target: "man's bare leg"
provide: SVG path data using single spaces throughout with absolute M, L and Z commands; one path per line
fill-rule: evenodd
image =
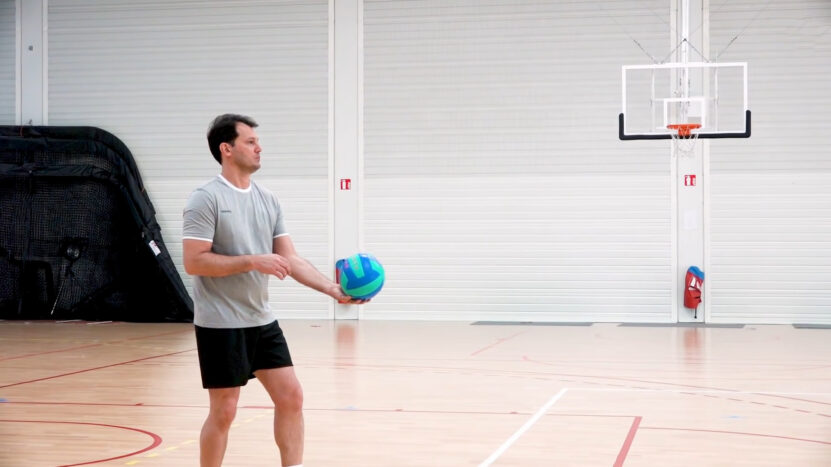
M 202 427 L 200 438 L 200 467 L 217 467 L 221 466 L 227 444 L 229 430 L 235 416 L 240 392 L 240 387 L 230 388 L 209 389 L 210 403 L 209 414 Z
M 302 464 L 304 445 L 304 424 L 302 408 L 303 402 L 303 392 L 293 367 L 283 367 L 274 369 L 258 370 L 255 375 L 265 387 L 275 405 L 274 426 L 274 437 L 279 449 L 283 466 L 292 466 Z

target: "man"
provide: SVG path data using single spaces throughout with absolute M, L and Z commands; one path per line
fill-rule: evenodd
M 210 410 L 200 435 L 200 460 L 202 466 L 220 466 L 225 453 L 230 426 L 235 416 L 241 388 L 254 376 L 262 383 L 275 405 L 274 438 L 279 449 L 283 466 L 301 466 L 304 446 L 303 393 L 294 370 L 286 340 L 268 304 L 267 282 L 270 274 L 282 280 L 288 276 L 343 303 L 366 303 L 344 295 L 339 286 L 298 255 L 285 226 L 282 211 L 275 195 L 252 180 L 251 175 L 260 168 L 260 147 L 254 120 L 246 116 L 226 114 L 217 117 L 210 126 L 207 136 L 211 154 L 222 165 L 221 174 L 193 192 L 184 210 L 183 239 L 184 266 L 187 273 L 194 276 L 193 290 L 195 307 L 194 320 L 199 360 L 203 385 L 209 392 Z

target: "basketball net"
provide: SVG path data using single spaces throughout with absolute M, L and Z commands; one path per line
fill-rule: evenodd
M 700 128 L 701 124 L 673 124 L 668 126 L 669 129 L 674 131 L 670 133 L 673 142 L 674 154 L 680 157 L 686 157 L 688 158 L 694 156 L 698 137 L 698 133 L 691 131 Z

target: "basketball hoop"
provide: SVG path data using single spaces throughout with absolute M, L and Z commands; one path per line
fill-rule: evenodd
M 698 137 L 698 133 L 692 131 L 701 128 L 701 123 L 681 123 L 679 124 L 671 124 L 667 125 L 667 128 L 674 131 L 670 133 L 677 153 L 678 155 L 686 157 L 693 155 Z
M 682 124 L 671 124 L 667 125 L 668 129 L 677 131 L 677 137 L 682 138 L 695 138 L 696 134 L 692 133 L 692 130 L 699 129 L 702 125 L 698 123 L 684 123 Z

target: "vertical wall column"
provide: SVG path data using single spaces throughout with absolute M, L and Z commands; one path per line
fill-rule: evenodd
M 701 187 L 701 203 L 703 207 L 702 217 L 703 221 L 701 241 L 702 241 L 701 268 L 705 275 L 702 298 L 702 302 L 698 310 L 699 320 L 711 321 L 711 297 L 710 293 L 712 281 L 712 271 L 710 259 L 711 255 L 710 239 L 711 231 L 711 197 L 710 153 L 711 139 L 705 139 L 701 144 L 701 170 L 703 183 Z M 696 4 L 700 6 L 701 44 L 701 51 L 705 58 L 711 58 L 711 35 L 710 24 L 711 0 L 699 0 Z M 711 95 L 715 93 L 709 81 L 705 79 L 704 86 L 704 95 Z
M 704 271 L 706 277 L 704 242 L 706 227 L 704 196 L 708 183 L 704 171 L 704 147 L 708 145 L 708 140 L 704 139 L 696 141 L 694 150 L 688 155 L 682 155 L 672 147 L 675 169 L 673 185 L 676 191 L 677 210 L 676 215 L 677 248 L 676 289 L 676 309 L 678 322 L 705 321 L 704 307 L 708 304 L 702 303 L 694 310 L 684 307 L 683 294 L 686 287 L 686 273 L 689 267 L 696 266 Z M 706 60 L 701 55 L 706 41 L 701 0 L 679 0 L 673 4 L 678 10 L 676 16 L 676 28 L 673 32 L 673 49 L 677 47 L 677 62 L 701 62 Z M 707 81 L 691 75 L 702 71 L 690 69 L 687 83 L 678 83 L 681 87 L 686 85 L 689 95 L 706 95 L 707 90 L 701 88 L 701 83 Z M 707 284 L 706 278 L 704 284 L 706 290 Z
M 332 83 L 332 159 L 334 189 L 333 206 L 333 240 L 334 256 L 336 260 L 359 252 L 361 244 L 361 231 L 362 155 L 361 91 L 362 87 L 361 52 L 361 0 L 330 0 L 333 5 L 330 23 L 334 26 L 330 43 L 333 53 L 330 78 Z M 358 319 L 358 306 L 335 304 L 335 319 Z
M 25 125 L 47 125 L 47 104 L 46 99 L 47 81 L 46 77 L 47 67 L 47 0 L 19 0 L 18 4 L 19 18 L 18 30 L 20 31 L 19 54 L 19 107 L 18 123 Z

